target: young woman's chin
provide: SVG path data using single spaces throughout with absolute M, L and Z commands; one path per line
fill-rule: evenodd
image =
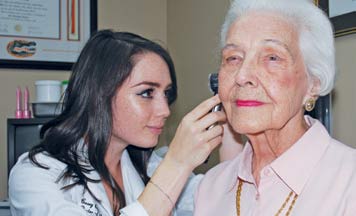
M 155 137 L 148 138 L 148 137 L 144 139 L 137 140 L 137 142 L 131 145 L 141 148 L 153 148 L 157 145 L 159 140 L 159 136 Z

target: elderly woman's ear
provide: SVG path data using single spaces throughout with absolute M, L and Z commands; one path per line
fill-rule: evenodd
M 315 77 L 312 77 L 310 82 L 310 86 L 309 86 L 307 94 L 305 98 L 304 106 L 305 110 L 309 112 L 313 110 L 315 106 L 316 100 L 318 99 L 320 92 L 320 88 L 321 84 L 319 79 Z

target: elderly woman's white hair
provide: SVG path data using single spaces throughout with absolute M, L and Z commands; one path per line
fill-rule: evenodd
M 321 85 L 319 95 L 323 96 L 329 93 L 332 89 L 334 84 L 335 70 L 335 56 L 333 32 L 332 26 L 329 20 L 325 14 L 310 1 L 306 0 L 233 0 L 230 7 L 221 30 L 221 46 L 223 47 L 226 42 L 226 37 L 231 24 L 245 14 L 251 11 L 270 11 L 286 17 L 296 28 L 299 33 L 299 44 L 309 75 L 319 79 Z

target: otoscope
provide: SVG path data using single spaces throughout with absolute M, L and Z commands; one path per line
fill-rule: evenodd
M 209 87 L 212 93 L 215 95 L 218 93 L 218 74 L 216 73 L 213 73 L 209 74 Z M 220 111 L 221 109 L 221 103 L 213 107 L 212 112 Z M 210 126 L 209 125 L 208 130 L 214 127 L 217 124 L 214 124 Z
M 218 93 L 218 74 L 216 73 L 213 73 L 209 74 L 209 87 L 211 92 L 215 95 Z M 211 112 L 216 112 L 221 110 L 221 103 L 216 105 L 212 108 Z M 217 123 L 215 123 L 208 127 L 207 130 L 208 130 L 214 127 Z M 209 159 L 209 155 L 208 157 L 204 163 L 207 163 Z

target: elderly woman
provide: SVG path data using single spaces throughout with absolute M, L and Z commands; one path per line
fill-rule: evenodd
M 335 71 L 333 37 L 332 27 L 327 17 L 311 2 L 304 0 L 293 1 L 279 0 L 235 0 L 231 5 L 222 29 L 222 60 L 219 75 L 219 93 L 229 121 L 235 131 L 245 135 L 249 138 L 241 154 L 230 161 L 221 164 L 209 171 L 201 183 L 196 196 L 195 216 L 236 215 L 261 215 L 265 216 L 278 215 L 323 216 L 356 215 L 356 151 L 332 138 L 322 124 L 317 120 L 303 114 L 305 110 L 311 111 L 319 95 L 326 95 L 332 90 Z

